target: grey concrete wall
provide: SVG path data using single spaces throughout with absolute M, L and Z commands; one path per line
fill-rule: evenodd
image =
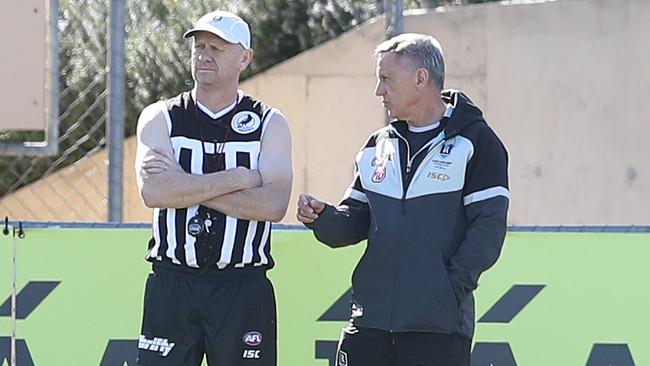
M 650 49 L 646 40 L 650 32 L 650 0 L 566 0 L 532 5 L 487 4 L 448 9 L 442 12 L 415 12 L 405 18 L 405 31 L 432 34 L 440 40 L 445 52 L 447 68 L 446 86 L 463 90 L 484 110 L 487 120 L 502 138 L 510 153 L 511 201 L 510 225 L 650 224 L 650 102 Z M 255 94 L 280 106 L 289 117 L 293 131 L 296 180 L 293 196 L 305 191 L 336 202 L 351 179 L 353 157 L 369 132 L 383 125 L 383 112 L 379 101 L 373 94 L 375 65 L 371 50 L 382 40 L 383 22 L 377 20 L 320 47 L 302 54 L 246 83 L 245 87 Z M 291 213 L 285 221 L 294 221 Z
M 449 71 L 449 86 L 467 90 L 485 110 L 488 119 L 509 148 L 512 202 L 510 224 L 650 224 L 650 110 L 650 49 L 647 38 L 650 33 L 650 2 L 643 0 L 569 0 L 542 4 L 502 6 L 483 5 L 440 14 L 411 17 L 406 30 L 436 34 L 446 49 Z

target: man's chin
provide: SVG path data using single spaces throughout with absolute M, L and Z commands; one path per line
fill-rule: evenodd
M 215 78 L 197 77 L 195 79 L 196 84 L 202 86 L 211 86 L 217 84 L 217 82 Z

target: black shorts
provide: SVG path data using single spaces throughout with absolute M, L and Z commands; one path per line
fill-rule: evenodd
M 471 340 L 459 334 L 431 333 L 423 332 L 391 332 L 377 329 L 348 327 L 343 330 L 337 353 L 336 366 L 461 366 L 470 366 L 470 358 Z
M 141 335 L 139 339 L 137 364 L 147 366 L 200 366 L 205 354 L 209 366 L 234 366 L 243 365 L 276 366 L 276 311 L 273 287 L 263 271 L 234 270 L 226 273 L 185 273 L 157 267 L 149 275 L 146 285 Z

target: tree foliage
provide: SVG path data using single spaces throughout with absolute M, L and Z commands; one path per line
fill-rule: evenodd
M 260 72 L 281 61 L 333 38 L 347 30 L 376 15 L 381 11 L 381 1 L 361 0 L 320 0 L 316 1 L 270 0 L 252 0 L 240 3 L 239 12 L 251 24 L 253 35 L 253 47 L 256 53 L 253 64 L 244 77 Z

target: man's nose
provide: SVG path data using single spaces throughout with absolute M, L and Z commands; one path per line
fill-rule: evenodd
M 376 96 L 380 96 L 384 95 L 385 92 L 383 86 L 382 87 L 381 83 L 377 83 L 376 87 L 374 92 Z
M 209 56 L 208 56 L 202 52 L 199 52 L 197 56 L 197 59 L 202 62 L 209 62 L 211 60 Z

